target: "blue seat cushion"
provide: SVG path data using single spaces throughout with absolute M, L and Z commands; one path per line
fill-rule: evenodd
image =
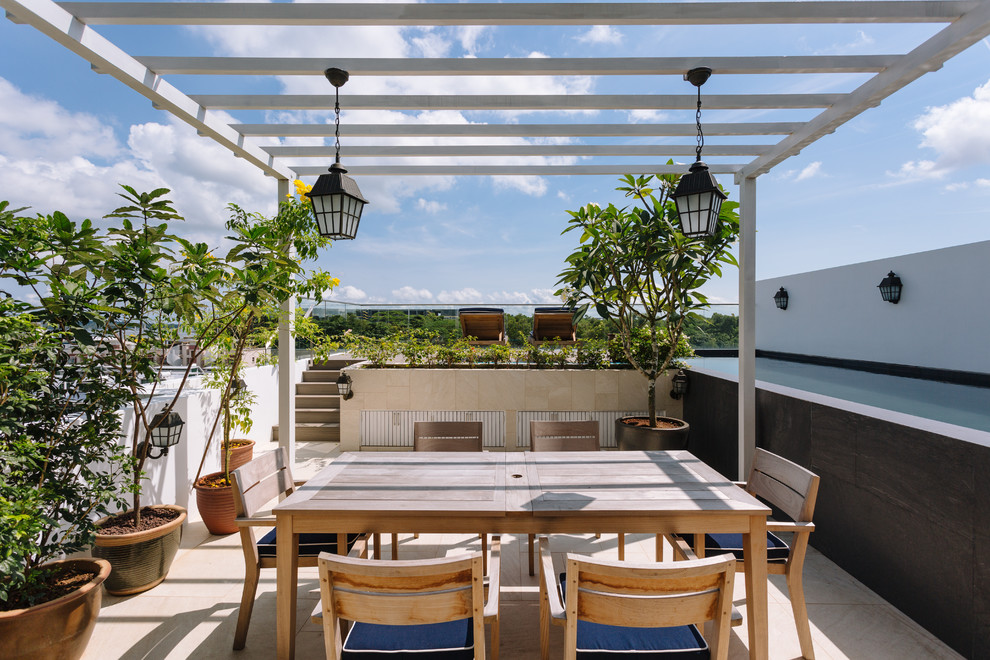
M 742 533 L 722 533 L 720 534 L 705 534 L 705 550 L 706 556 L 713 556 L 732 553 L 739 561 L 744 559 Z M 767 532 L 767 557 L 769 562 L 786 562 L 789 556 L 789 546 L 772 532 Z M 685 541 L 694 548 L 694 534 L 680 534 Z
M 315 556 L 322 552 L 337 554 L 337 533 L 300 533 L 299 556 Z M 276 530 L 272 529 L 257 542 L 260 557 L 276 557 Z M 347 551 L 348 553 L 361 534 L 348 534 Z
M 474 656 L 474 644 L 471 618 L 441 623 L 413 625 L 385 625 L 356 622 L 351 628 L 344 642 L 342 650 L 342 660 L 472 660 Z
M 627 655 L 642 660 L 709 660 L 711 649 L 695 625 L 650 628 L 615 626 L 580 620 L 577 626 L 577 657 L 583 660 L 613 660 L 619 656 Z M 566 599 L 565 573 L 559 577 L 562 595 Z

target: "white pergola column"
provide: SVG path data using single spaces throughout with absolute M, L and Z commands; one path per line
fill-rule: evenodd
M 746 479 L 751 467 L 756 445 L 755 341 L 756 337 L 755 307 L 756 215 L 756 177 L 739 178 L 740 198 L 739 274 L 739 333 L 738 416 L 738 479 Z
M 295 343 L 292 333 L 296 304 L 296 296 L 290 296 L 282 305 L 279 321 L 278 344 L 278 438 L 279 446 L 286 449 L 288 453 L 289 465 L 295 465 L 295 432 L 296 428 L 295 417 Z M 278 178 L 277 183 L 278 204 L 289 194 L 289 179 Z

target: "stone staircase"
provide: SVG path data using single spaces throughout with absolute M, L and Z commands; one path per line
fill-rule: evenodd
M 351 359 L 336 359 L 324 362 L 312 363 L 302 375 L 302 382 L 296 384 L 295 404 L 296 408 L 296 441 L 317 441 L 340 442 L 340 398 L 337 392 L 336 381 L 342 368 L 358 361 Z M 278 425 L 273 427 L 273 441 L 278 441 Z

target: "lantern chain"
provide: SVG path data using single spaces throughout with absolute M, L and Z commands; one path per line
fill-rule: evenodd
M 339 136 L 340 116 L 339 93 L 339 87 L 335 87 L 335 145 L 336 153 L 335 160 L 338 164 L 340 161 L 340 143 Z M 699 108 L 700 106 L 700 100 L 699 102 Z
M 697 91 L 698 96 L 697 101 L 696 120 L 697 134 L 696 160 L 701 162 L 702 149 L 704 145 L 704 137 L 701 122 L 701 110 L 702 106 L 701 95 L 701 88 L 698 84 Z

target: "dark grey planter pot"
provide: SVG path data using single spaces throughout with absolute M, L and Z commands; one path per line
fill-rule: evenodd
M 690 427 L 685 421 L 675 418 L 663 417 L 657 418 L 665 423 L 678 424 L 677 428 L 658 428 L 631 426 L 624 422 L 628 419 L 638 419 L 638 417 L 623 417 L 616 420 L 615 425 L 615 432 L 618 448 L 623 451 L 678 450 L 686 449 Z

